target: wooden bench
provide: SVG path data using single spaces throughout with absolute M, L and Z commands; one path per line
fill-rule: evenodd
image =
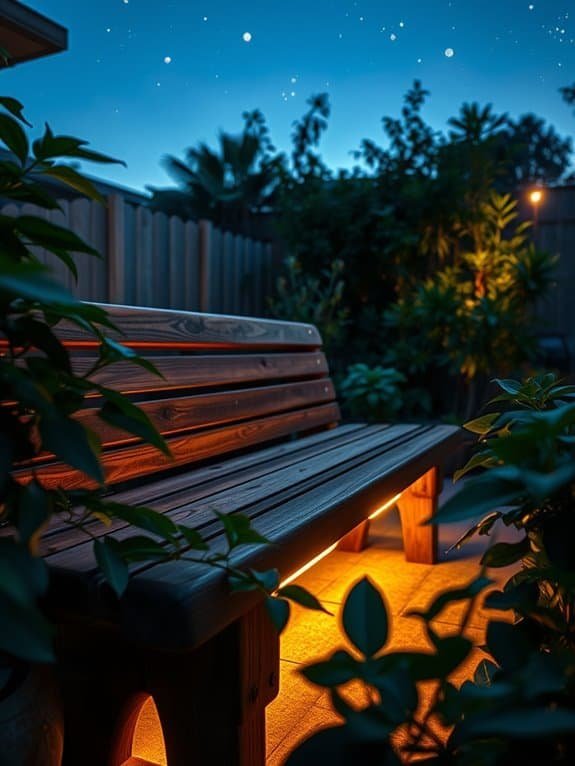
M 153 506 L 178 522 L 197 527 L 216 549 L 222 542 L 222 527 L 212 511 L 248 514 L 257 529 L 277 545 L 250 547 L 240 562 L 257 568 L 277 567 L 284 579 L 334 543 L 358 551 L 366 542 L 368 518 L 398 492 L 407 560 L 429 563 L 436 562 L 436 528 L 418 524 L 434 512 L 439 487 L 438 468 L 460 440 L 460 430 L 447 426 L 338 424 L 340 415 L 317 329 L 305 324 L 113 306 L 107 307 L 124 334 L 122 340 L 153 359 L 164 380 L 125 362 L 102 371 L 100 381 L 134 397 L 167 439 L 173 455 L 172 463 L 156 450 L 96 420 L 94 410 L 82 412 L 82 420 L 99 431 L 105 446 L 102 458 L 108 482 L 122 501 Z M 278 694 L 279 640 L 255 593 L 230 594 L 224 577 L 212 570 L 185 562 L 135 565 L 127 592 L 118 602 L 98 571 L 89 540 L 68 529 L 56 528 L 46 536 L 44 554 L 52 572 L 48 606 L 58 623 L 58 671 L 62 687 L 66 723 L 64 764 L 70 766 L 117 766 L 144 762 L 131 758 L 131 740 L 141 703 L 152 694 L 162 723 L 169 766 L 263 766 L 265 759 L 265 706 Z M 61 333 L 78 370 L 88 370 L 94 343 L 77 328 Z M 38 468 L 46 485 L 83 486 L 85 478 L 61 464 L 50 462 Z M 113 530 L 117 538 L 133 532 L 117 523 Z M 94 535 L 105 534 L 105 526 L 94 524 Z

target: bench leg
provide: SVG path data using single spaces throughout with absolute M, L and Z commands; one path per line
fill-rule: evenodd
M 435 514 L 440 486 L 439 472 L 436 466 L 422 476 L 403 492 L 397 504 L 400 512 L 404 545 L 406 560 L 410 562 L 433 564 L 437 562 L 438 528 L 434 525 L 421 525 Z
M 153 674 L 148 685 L 155 702 L 163 729 L 168 766 L 252 766 L 265 766 L 265 707 L 277 694 L 279 687 L 279 637 L 263 607 L 258 607 L 203 646 L 188 655 L 155 657 Z
M 362 522 L 349 533 L 342 538 L 337 545 L 337 549 L 346 552 L 351 552 L 358 553 L 365 549 L 368 540 L 370 524 L 369 519 Z
M 93 656 L 92 663 L 84 657 L 80 665 L 75 666 L 67 663 L 59 668 L 60 684 L 64 708 L 64 741 L 63 766 L 121 766 L 131 757 L 132 736 L 141 704 L 146 698 L 145 694 L 134 692 L 133 686 L 125 681 L 121 668 L 112 666 L 106 668 Z

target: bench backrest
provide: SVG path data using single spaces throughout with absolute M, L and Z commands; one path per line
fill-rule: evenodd
M 121 362 L 110 366 L 94 377 L 98 382 L 133 397 L 167 440 L 174 459 L 167 459 L 156 449 L 106 424 L 97 417 L 97 408 L 88 408 L 79 413 L 80 420 L 99 434 L 103 445 L 102 461 L 109 484 L 123 482 L 277 440 L 295 434 L 332 426 L 339 421 L 339 411 L 317 328 L 310 325 L 279 321 L 110 305 L 103 305 L 122 334 L 112 337 L 133 348 L 153 362 L 164 378 L 158 377 L 129 362 Z M 58 333 L 72 355 L 76 372 L 87 372 L 94 360 L 95 341 L 78 327 L 68 326 Z M 47 457 L 43 465 L 38 466 L 44 485 L 74 488 L 89 484 L 84 475 Z

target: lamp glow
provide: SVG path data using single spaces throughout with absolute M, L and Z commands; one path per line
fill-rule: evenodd
M 280 583 L 280 588 L 284 587 L 292 582 L 336 549 L 339 541 L 331 545 L 315 557 L 309 561 L 300 568 L 290 575 Z
M 328 547 L 297 570 L 288 576 L 280 583 L 279 588 L 282 588 L 291 583 L 311 568 L 322 560 L 337 548 L 339 541 L 338 541 Z M 392 506 L 395 505 L 401 496 L 401 492 L 393 497 L 384 504 L 375 510 L 367 519 L 372 520 L 379 516 Z
M 533 205 L 537 205 L 542 201 L 543 197 L 543 192 L 540 190 L 533 190 L 530 194 L 529 198 L 531 202 Z
M 374 511 L 368 518 L 371 520 L 375 519 L 391 507 L 397 503 L 401 496 L 401 492 L 389 500 L 383 505 Z

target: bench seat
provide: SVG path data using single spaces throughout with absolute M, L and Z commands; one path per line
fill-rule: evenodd
M 434 514 L 440 486 L 440 467 L 462 440 L 460 428 L 442 425 L 340 423 L 339 409 L 317 328 L 305 324 L 120 306 L 105 306 L 119 331 L 117 339 L 153 360 L 162 377 L 123 361 L 97 373 L 98 382 L 121 391 L 139 404 L 163 435 L 171 451 L 171 457 L 98 419 L 97 398 L 78 414 L 79 421 L 99 434 L 107 489 L 117 501 L 158 509 L 176 522 L 199 530 L 215 551 L 224 547 L 223 527 L 213 512 L 246 514 L 271 544 L 238 548 L 235 564 L 258 569 L 278 568 L 283 581 L 332 545 L 359 552 L 367 543 L 369 519 L 392 501 L 399 506 L 406 559 L 431 565 L 437 558 L 437 527 L 420 525 Z M 64 766 L 125 766 L 142 762 L 132 758 L 132 738 L 139 711 L 150 694 L 154 698 L 162 724 L 169 766 L 262 766 L 265 762 L 265 707 L 279 692 L 279 639 L 257 593 L 230 594 L 224 575 L 195 562 L 133 563 L 128 589 L 118 600 L 96 566 L 91 538 L 57 521 L 44 533 L 41 551 L 49 567 L 50 585 L 45 605 L 57 625 L 57 671 L 62 691 L 65 721 Z M 34 464 L 34 475 L 46 486 L 72 489 L 91 485 L 84 475 L 44 454 Z M 91 369 L 98 344 L 80 328 L 72 325 L 58 330 L 78 373 Z M 118 540 L 136 532 L 117 519 L 109 528 L 94 520 L 89 530 L 96 538 L 110 533 Z
M 245 514 L 274 545 L 248 547 L 237 561 L 255 568 L 277 567 L 284 579 L 360 525 L 386 500 L 395 496 L 440 462 L 459 440 L 459 430 L 451 426 L 381 425 L 350 424 L 277 446 L 266 448 L 116 494 L 116 500 L 160 509 L 176 522 L 197 528 L 215 551 L 225 547 L 221 523 L 214 516 L 214 512 Z M 216 634 L 253 604 L 254 594 L 229 594 L 221 574 L 202 565 L 183 562 L 144 564 L 134 568 L 126 595 L 117 603 L 104 583 L 92 553 L 91 541 L 77 541 L 75 532 L 57 530 L 45 537 L 45 557 L 51 568 L 59 608 L 89 621 L 117 623 L 128 638 L 156 647 L 179 649 L 196 647 Z M 422 527 L 407 554 L 408 559 L 431 562 L 435 551 L 434 527 Z M 98 527 L 94 534 L 113 533 L 118 540 L 134 531 L 118 523 L 111 528 Z

